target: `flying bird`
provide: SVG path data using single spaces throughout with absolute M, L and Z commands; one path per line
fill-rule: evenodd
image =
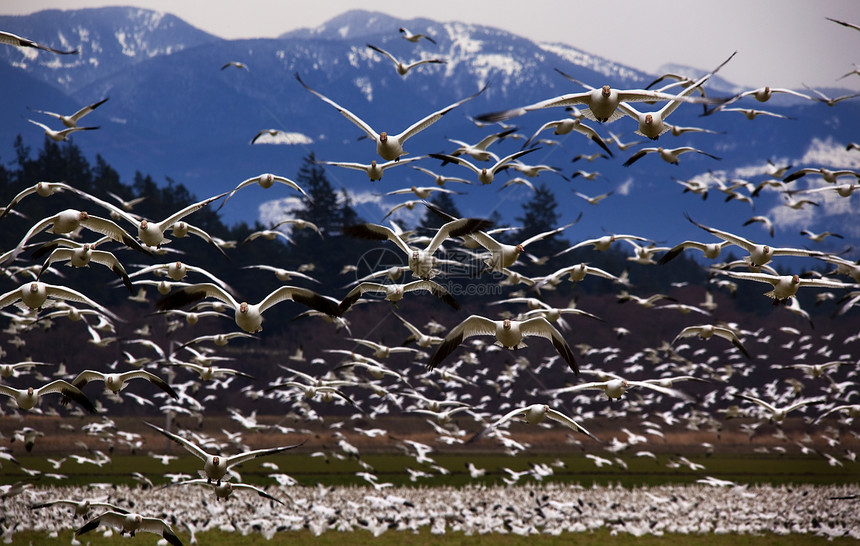
M 518 349 L 527 347 L 522 338 L 533 336 L 543 337 L 551 341 L 553 345 L 575 374 L 580 373 L 574 357 L 569 346 L 559 331 L 544 317 L 534 317 L 521 321 L 508 319 L 494 320 L 478 315 L 471 315 L 449 332 L 428 361 L 427 368 L 432 369 L 438 365 L 460 345 L 465 338 L 480 335 L 492 335 L 496 337 L 496 345 L 509 349 Z
M 367 44 L 367 47 L 385 56 L 393 62 L 397 72 L 400 76 L 404 76 L 412 69 L 423 64 L 443 64 L 447 62 L 441 59 L 422 59 L 408 63 L 405 63 L 389 52 L 371 44 Z
M 93 111 L 108 100 L 108 97 L 101 100 L 82 108 L 76 112 L 70 115 L 65 115 L 47 111 L 33 109 L 32 111 L 53 117 L 61 121 L 66 128 L 75 128 L 80 119 Z
M 387 161 L 397 160 L 408 152 L 404 151 L 403 146 L 407 139 L 411 138 L 437 121 L 450 111 L 484 92 L 486 85 L 476 93 L 428 115 L 413 124 L 397 135 L 390 135 L 385 131 L 378 133 L 364 121 L 348 110 L 311 88 L 303 82 L 297 72 L 295 77 L 304 88 L 322 100 L 335 108 L 350 121 L 360 128 L 370 138 L 376 143 L 376 152 Z
M 4 31 L 0 31 L 0 43 L 4 43 L 10 45 L 20 47 L 28 47 L 64 55 L 75 54 L 79 53 L 78 49 L 68 50 L 59 50 L 16 35 L 12 33 Z
M 54 130 L 42 123 L 27 118 L 27 121 L 41 128 L 46 136 L 55 142 L 60 142 L 68 140 L 69 135 L 75 132 L 87 130 L 95 130 L 101 128 L 97 126 L 93 127 L 86 127 L 76 126 L 70 127 L 60 130 Z
M 199 446 L 193 442 L 150 423 L 144 423 L 180 445 L 204 462 L 204 468 L 201 474 L 210 483 L 214 481 L 220 485 L 229 468 L 255 458 L 276 454 L 304 445 L 304 441 L 293 445 L 248 451 L 230 456 L 221 456 L 208 453 Z
M 422 38 L 427 40 L 435 45 L 436 41 L 430 36 L 425 34 L 419 33 L 413 33 L 404 27 L 400 27 L 399 30 L 402 38 L 407 40 L 413 43 L 417 43 Z
M 120 534 L 132 536 L 139 531 L 152 533 L 160 536 L 173 546 L 182 546 L 182 542 L 169 525 L 164 520 L 157 518 L 145 517 L 137 513 L 108 511 L 87 522 L 81 527 L 75 531 L 75 537 L 82 535 L 103 525 L 120 529 Z

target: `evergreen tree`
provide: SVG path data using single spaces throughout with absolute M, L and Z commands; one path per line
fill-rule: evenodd
M 552 191 L 544 182 L 535 187 L 535 192 L 530 200 L 522 204 L 522 215 L 514 219 L 521 224 L 521 229 L 516 232 L 515 238 L 521 242 L 535 235 L 552 230 L 560 226 L 559 222 L 560 216 L 557 210 L 557 202 Z M 551 255 L 567 247 L 568 243 L 558 233 L 530 244 L 527 249 L 530 253 L 538 256 Z
M 428 202 L 448 214 L 457 218 L 461 218 L 461 214 L 449 193 L 441 192 L 433 192 Z M 419 222 L 419 227 L 433 230 L 437 229 L 446 222 L 446 221 L 427 207 Z

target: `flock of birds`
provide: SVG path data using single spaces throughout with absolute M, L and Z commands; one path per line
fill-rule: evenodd
M 127 371 L 89 359 L 92 368 L 71 376 L 43 361 L 0 362 L 0 394 L 10 399 L 11 412 L 26 425 L 28 412 L 59 413 L 46 398 L 53 398 L 73 414 L 102 414 L 86 425 L 88 433 L 135 450 L 144 448 L 143 437 L 103 425 L 111 408 L 84 391 L 88 383 L 103 382 L 106 401 L 127 398 L 166 414 L 202 417 L 221 389 L 239 390 L 250 399 L 282 400 L 299 419 L 323 421 L 319 401 L 348 407 L 362 420 L 398 413 L 424 416 L 437 443 L 455 446 L 491 440 L 513 454 L 529 451 L 510 429 L 513 422 L 568 427 L 568 444 L 579 446 L 596 465 L 624 465 L 620 452 L 659 460 L 646 446 L 676 428 L 719 434 L 727 418 L 756 417 L 741 428 L 751 437 L 773 435 L 778 441 L 768 452 L 786 452 L 789 438 L 780 426 L 790 415 L 802 417 L 804 434 L 790 448 L 818 455 L 831 466 L 855 465 L 853 418 L 858 417 L 856 333 L 841 338 L 788 326 L 748 328 L 716 317 L 725 293 L 744 283 L 761 283 L 774 304 L 809 318 L 796 299 L 797 291 L 816 289 L 820 303 L 840 299 L 837 315 L 849 314 L 860 299 L 860 265 L 833 253 L 760 243 L 689 218 L 702 232 L 702 241 L 683 241 L 666 248 L 640 235 L 613 234 L 577 242 L 554 256 L 535 256 L 526 247 L 565 231 L 571 223 L 512 244 L 499 241 L 501 231 L 483 218 L 457 218 L 425 201 L 434 191 L 449 191 L 447 184 L 499 185 L 498 173 L 517 171 L 507 184 L 531 185 L 529 179 L 557 168 L 522 162 L 540 145 L 558 144 L 538 137 L 551 128 L 555 135 L 581 134 L 603 151 L 575 158 L 591 162 L 632 146 L 594 129 L 630 117 L 638 134 L 656 142 L 666 134 L 709 130 L 669 125 L 667 119 L 676 109 L 703 105 L 708 116 L 736 110 L 727 106 L 749 98 L 765 103 L 775 92 L 832 105 L 848 98 L 767 87 L 720 99 L 705 91 L 707 82 L 729 59 L 699 79 L 666 74 L 673 82 L 657 90 L 592 87 L 565 75 L 586 90 L 475 117 L 476 125 L 501 129 L 473 145 L 458 140 L 452 153 L 404 156 L 406 141 L 486 89 L 430 113 L 397 134 L 377 129 L 295 76 L 306 90 L 338 111 L 374 142 L 377 158 L 367 164 L 326 161 L 326 165 L 365 171 L 372 182 L 389 169 L 409 165 L 434 179 L 436 186 L 391 191 L 418 197 L 399 206 L 426 205 L 444 224 L 430 235 L 405 231 L 394 221 L 346 226 L 344 234 L 397 249 L 403 265 L 374 271 L 334 298 L 333 288 L 315 286 L 312 267 L 292 272 L 267 263 L 245 266 L 271 272 L 278 280 L 314 286 L 279 285 L 256 304 L 239 300 L 238 291 L 208 271 L 179 259 L 133 267 L 133 261 L 160 262 L 171 250 L 168 237 L 196 236 L 226 255 L 237 243 L 216 238 L 193 224 L 193 213 L 255 185 L 306 194 L 299 184 L 281 175 L 261 174 L 157 220 L 135 215 L 135 202 L 89 194 L 62 182 L 35 181 L 0 211 L 0 223 L 30 199 L 72 195 L 91 203 L 91 212 L 69 208 L 35 222 L 0 259 L 5 284 L 17 285 L 0 295 L 6 343 L 25 347 L 28 333 L 60 319 L 83 322 L 95 347 L 121 342 Z M 858 508 L 854 487 L 833 488 L 821 499 L 820 489 L 782 488 L 788 506 L 815 504 L 815 511 L 797 519 L 776 511 L 775 488 L 743 487 L 705 475 L 705 467 L 678 456 L 666 463 L 702 471 L 701 485 L 618 492 L 613 489 L 556 487 L 509 489 L 391 489 L 391 495 L 298 487 L 272 463 L 274 486 L 264 489 L 242 483 L 237 464 L 301 447 L 306 441 L 250 450 L 236 432 L 225 442 L 189 431 L 172 432 L 147 422 L 149 428 L 200 459 L 200 477 L 175 476 L 175 486 L 140 494 L 127 491 L 89 498 L 98 487 L 63 489 L 66 499 L 29 481 L 3 486 L 4 539 L 23 527 L 51 532 L 73 525 L 72 515 L 86 518 L 75 537 L 106 526 L 124 533 L 153 532 L 172 545 L 183 544 L 177 532 L 209 528 L 270 533 L 294 528 L 384 531 L 430 526 L 434 531 L 550 533 L 607 527 L 627 533 L 699 532 L 808 533 L 858 536 Z M 332 325 L 352 349 L 327 348 L 301 371 L 302 354 L 279 366 L 287 373 L 263 388 L 219 350 L 236 338 L 259 338 L 267 309 L 291 300 Z M 592 276 L 618 284 L 617 302 L 640 309 L 655 323 L 671 312 L 698 318 L 670 341 L 627 354 L 617 347 L 588 345 L 567 320 L 603 320 L 574 302 L 559 308 L 546 302 L 560 284 L 584 282 Z M 630 245 L 635 263 L 659 268 L 689 249 L 703 253 L 713 275 L 707 287 L 676 287 L 684 294 L 704 294 L 700 304 L 663 294 L 637 296 L 625 272 L 563 262 L 568 252 L 584 247 L 603 252 L 616 244 Z M 160 316 L 174 330 L 195 331 L 185 342 L 163 346 L 141 325 L 138 339 L 117 339 L 117 324 L 127 321 L 78 290 L 46 280 L 81 274 L 89 265 L 108 267 L 136 301 L 149 302 L 146 289 L 155 286 Z M 428 292 L 455 310 L 461 308 L 446 272 L 461 269 L 454 248 L 481 261 L 480 277 L 510 292 L 485 306 L 496 315 L 471 314 L 456 325 L 409 315 L 406 301 Z M 860 172 L 777 165 L 761 182 L 730 181 L 720 189 L 730 196 L 748 188 L 748 199 L 769 185 L 794 194 L 791 183 L 802 177 L 821 177 L 822 186 L 804 193 L 832 191 L 850 200 Z M 410 338 L 398 347 L 352 334 L 349 310 L 376 299 L 402 305 L 392 312 Z M 566 117 L 540 126 L 520 150 L 500 158 L 490 146 L 522 137 L 505 121 L 547 108 L 565 108 Z M 337 447 L 315 452 L 311 456 L 350 458 L 363 468 L 358 474 L 375 490 L 387 489 L 347 435 L 348 420 L 331 424 Z M 451 472 L 431 459 L 434 446 L 411 440 L 395 441 L 422 469 L 409 471 L 415 483 Z M 56 130 L 33 119 L 49 138 L 60 142 L 76 131 L 98 129 L 77 124 L 108 99 L 102 99 L 71 115 L 34 111 L 58 119 L 66 129 Z M 807 263 L 810 270 L 829 263 L 830 275 L 780 274 L 772 265 L 784 255 Z M 610 439 L 588 427 L 595 418 L 640 419 L 641 430 L 612 430 Z M 675 164 L 683 153 L 713 154 L 690 147 L 666 148 L 639 148 L 624 165 L 654 153 Z M 210 488 L 221 500 L 245 490 L 254 492 L 244 511 L 206 502 Z M 437 58 L 405 63 L 378 46 L 367 47 L 392 61 L 401 77 L 418 66 L 445 63 Z M 264 426 L 233 408 L 230 415 L 246 430 L 296 434 L 293 428 Z M 539 481 L 555 472 L 551 465 L 534 465 L 525 473 L 505 469 L 508 485 L 528 475 Z M 39 453 L 40 431 L 24 425 L 15 434 L 28 452 Z M 774 379 L 756 387 L 737 388 L 732 380 L 773 369 Z M 730 525 L 701 512 L 735 514 L 756 511 L 764 516 Z M 73 55 L 3 32 L 0 43 Z M 561 266 L 551 274 L 531 276 L 529 266 L 554 260 Z M 351 426 L 351 435 L 374 441 L 388 431 Z M 149 398 L 123 389 L 143 379 L 152 384 Z M 451 178 L 427 167 L 434 158 L 463 176 Z M 527 382 L 532 403 L 511 396 L 518 382 Z M 300 217 L 282 219 L 292 229 L 319 229 Z M 729 250 L 742 252 L 743 260 L 720 264 L 713 261 Z M 776 345 L 791 363 L 769 363 L 768 349 Z M 547 374 L 567 375 L 567 386 L 545 385 Z M 47 244 L 47 259 L 35 262 L 27 252 Z M 99 450 L 81 464 L 103 464 L 111 458 Z M 225 332 L 209 319 L 226 317 L 236 325 Z M 403 38 L 412 42 L 433 37 L 399 29 Z M 713 187 L 687 182 L 684 190 L 703 194 Z M 258 237 L 290 237 L 275 226 Z M 666 103 L 656 110 L 633 108 L 633 103 Z M 18 463 L 11 451 L 3 447 L 0 462 Z M 537 337 L 549 357 L 524 343 Z M 614 330 L 616 337 L 635 336 L 619 324 Z M 696 347 L 685 340 L 721 338 Z M 249 69 L 244 63 L 232 61 L 221 68 Z M 595 206 L 606 197 L 579 195 Z M 487 471 L 468 465 L 475 479 Z M 359 505 L 376 511 L 358 514 Z M 505 366 L 486 365 L 502 358 Z M 74 268 L 61 273 L 58 263 Z

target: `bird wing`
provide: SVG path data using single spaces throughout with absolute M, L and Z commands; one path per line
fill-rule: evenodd
M 210 456 L 210 455 L 194 443 L 173 433 L 170 432 L 148 422 L 144 421 L 145 424 L 158 431 L 168 438 L 181 445 L 187 450 L 205 462 Z
M 159 228 L 163 231 L 169 228 L 173 224 L 188 215 L 196 211 L 212 202 L 217 200 L 231 192 L 224 192 L 192 204 L 176 212 L 158 223 Z
M 486 89 L 488 85 L 484 85 L 479 91 L 474 94 L 449 105 L 437 111 L 432 113 L 418 121 L 396 136 L 397 140 L 402 144 L 408 139 L 437 121 L 443 116 L 453 109 L 483 93 Z
M 379 134 L 369 125 L 354 114 L 310 87 L 302 81 L 298 73 L 296 73 L 295 77 L 304 88 L 325 102 L 336 108 L 341 114 L 365 132 L 369 137 L 375 141 L 379 140 Z
M 55 285 L 45 284 L 46 291 L 49 297 L 84 303 L 94 308 L 103 314 L 117 321 L 123 321 L 118 316 L 106 308 L 79 292 L 67 287 Z
M 566 361 L 573 372 L 578 375 L 579 371 L 572 350 L 559 331 L 543 316 L 536 316 L 528 319 L 520 323 L 520 330 L 523 336 L 539 336 L 550 340 L 563 359 Z
M 594 440 L 599 441 L 596 437 L 578 423 L 566 415 L 552 408 L 547 408 L 547 416 L 560 423 L 565 425 L 574 430 L 582 432 Z
M 150 532 L 161 536 L 169 543 L 174 546 L 183 546 L 181 541 L 173 531 L 169 525 L 161 519 L 155 518 L 143 517 L 140 525 L 138 528 L 139 531 Z
M 140 378 L 146 379 L 155 385 L 175 399 L 178 399 L 178 395 L 170 385 L 165 381 L 151 372 L 142 369 L 140 370 L 133 370 L 122 373 L 121 378 L 123 382 L 131 379 Z
M 255 450 L 231 456 L 226 458 L 226 466 L 229 467 L 239 464 L 254 458 L 276 454 L 284 451 L 298 447 L 304 444 L 306 440 L 294 445 L 273 448 L 268 448 Z
M 234 483 L 233 486 L 234 489 L 243 489 L 250 490 L 256 492 L 260 496 L 279 503 L 283 505 L 285 504 L 284 502 L 267 493 L 261 489 L 249 484 L 239 483 Z
M 350 236 L 363 239 L 378 240 L 390 240 L 396 244 L 405 254 L 410 255 L 413 251 L 400 236 L 388 227 L 376 224 L 368 223 L 345 226 L 343 229 L 343 233 Z
M 656 152 L 657 150 L 656 148 L 652 148 L 644 148 L 639 150 L 635 153 L 623 163 L 623 166 L 629 166 L 647 154 L 652 152 Z
M 495 321 L 478 315 L 471 315 L 450 331 L 439 345 L 434 353 L 429 360 L 427 366 L 428 369 L 433 369 L 458 347 L 464 338 L 476 335 L 495 335 Z
M 86 115 L 90 113 L 109 99 L 105 98 L 101 100 L 88 106 L 82 108 L 69 117 L 76 122 Z
M 281 286 L 273 291 L 259 303 L 259 309 L 260 313 L 264 312 L 268 308 L 280 302 L 287 300 L 291 300 L 331 316 L 340 316 L 337 301 L 305 288 L 292 286 Z
M 370 44 L 366 44 L 368 48 L 369 48 L 387 57 L 396 65 L 400 64 L 400 61 L 395 56 L 388 52 L 376 46 Z
M 695 401 L 695 398 L 685 392 L 672 388 L 664 387 L 660 385 L 644 381 L 636 381 L 628 380 L 628 386 L 630 387 L 635 386 L 647 388 L 671 396 L 681 398 L 690 402 Z
M 425 249 L 425 253 L 434 253 L 446 238 L 453 237 L 458 237 L 471 234 L 481 230 L 487 229 L 492 226 L 492 222 L 488 220 L 475 218 L 462 218 L 445 223 L 439 229 Z
M 776 407 L 769 403 L 761 399 L 747 395 L 741 394 L 736 394 L 735 396 L 749 401 L 759 405 L 763 407 L 773 413 L 775 413 L 778 411 Z
M 125 514 L 113 511 L 108 511 L 95 517 L 87 522 L 75 531 L 75 536 L 78 536 L 97 528 L 102 522 L 109 526 L 114 527 L 122 528 L 125 520 Z

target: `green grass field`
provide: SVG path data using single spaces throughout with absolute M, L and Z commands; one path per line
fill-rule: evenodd
M 860 467 L 851 463 L 841 466 L 830 466 L 818 456 L 739 455 L 718 454 L 708 457 L 688 457 L 691 462 L 704 465 L 705 469 L 693 470 L 687 467 L 670 468 L 666 465 L 673 457 L 661 454 L 656 460 L 623 454 L 618 457 L 628 465 L 626 470 L 616 464 L 599 468 L 589 459 L 580 454 L 556 456 L 544 454 L 509 456 L 501 454 L 432 454 L 435 463 L 451 472 L 443 476 L 407 456 L 394 454 L 370 454 L 362 457 L 363 461 L 371 465 L 381 482 L 389 482 L 395 485 L 439 485 L 454 486 L 477 483 L 498 484 L 507 474 L 502 468 L 518 471 L 528 470 L 530 464 L 564 462 L 564 467 L 554 467 L 555 472 L 547 481 L 602 485 L 619 484 L 626 487 L 659 485 L 669 483 L 691 483 L 706 475 L 743 483 L 782 484 L 786 483 L 837 484 L 860 482 Z M 69 476 L 65 480 L 41 479 L 39 485 L 76 485 L 97 482 L 132 484 L 131 472 L 140 472 L 157 484 L 166 483 L 165 473 L 184 473 L 196 477 L 201 465 L 199 459 L 184 453 L 167 467 L 154 457 L 122 455 L 112 457 L 112 462 L 101 467 L 91 464 L 77 464 L 68 460 L 57 472 L 43 457 L 17 457 L 24 467 L 49 473 L 56 472 Z M 330 459 L 328 463 L 321 458 L 299 453 L 266 457 L 237 466 L 244 482 L 256 485 L 274 484 L 273 479 L 267 476 L 274 471 L 260 466 L 265 462 L 278 464 L 279 472 L 289 474 L 302 485 L 367 485 L 354 474 L 363 470 L 355 460 Z M 7 484 L 28 478 L 27 474 L 15 465 L 5 463 L 0 483 Z M 470 477 L 466 467 L 467 461 L 487 471 L 484 477 L 475 479 Z M 433 477 L 411 481 L 406 468 L 434 473 Z

